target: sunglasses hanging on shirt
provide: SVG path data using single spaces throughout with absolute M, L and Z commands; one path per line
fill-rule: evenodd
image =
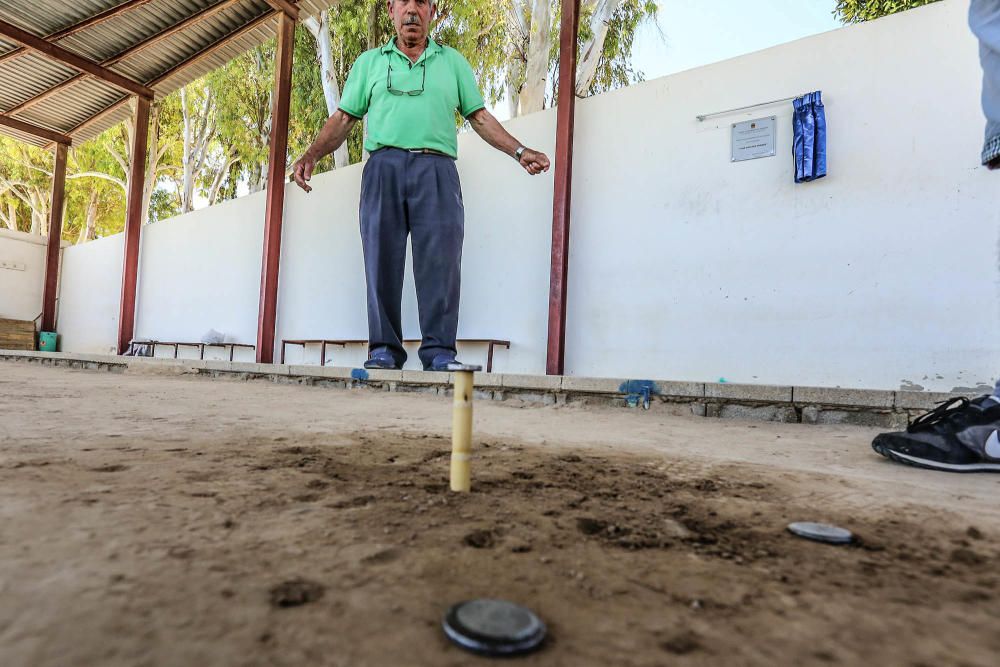
M 426 77 L 426 70 L 425 61 L 419 64 L 423 71 L 422 74 L 421 87 L 417 90 L 404 91 L 395 89 L 392 87 L 391 76 L 392 69 L 391 64 L 391 59 L 390 57 L 387 75 L 387 89 L 390 94 L 398 96 L 406 95 L 411 96 L 418 96 L 424 92 Z

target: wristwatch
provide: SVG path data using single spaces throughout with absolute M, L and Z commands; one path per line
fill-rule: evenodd
M 517 148 L 514 155 L 516 160 L 520 161 L 522 155 L 527 149 L 523 146 L 519 146 L 521 147 Z

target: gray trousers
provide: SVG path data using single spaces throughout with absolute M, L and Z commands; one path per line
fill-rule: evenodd
M 426 370 L 437 355 L 447 354 L 454 358 L 459 310 L 461 257 L 464 234 L 464 209 L 459 178 L 454 159 L 445 156 L 413 153 L 401 149 L 385 148 L 372 153 L 364 168 L 361 191 L 360 224 L 366 275 L 370 353 L 384 347 L 401 367 L 406 359 L 401 321 L 401 303 L 408 235 L 412 243 L 413 269 L 422 339 L 419 356 Z
M 1000 0 L 972 0 L 970 4 L 969 21 L 971 29 L 980 40 L 980 57 L 984 75 L 983 80 L 982 105 L 987 121 L 984 145 L 981 158 L 984 165 L 1000 157 Z M 993 395 L 1000 398 L 1000 380 L 998 380 Z
M 970 27 L 980 42 L 980 56 L 984 74 L 982 97 L 983 110 L 987 120 L 985 141 L 982 156 L 982 163 L 986 164 L 1000 157 L 1000 0 L 971 0 L 969 18 Z

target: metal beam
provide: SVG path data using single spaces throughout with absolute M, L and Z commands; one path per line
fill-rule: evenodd
M 0 35 L 23 45 L 63 64 L 96 77 L 124 91 L 137 96 L 152 99 L 154 94 L 151 89 L 118 73 L 103 67 L 97 63 L 71 52 L 19 28 L 13 24 L 0 20 Z
M 564 375 L 566 312 L 573 156 L 578 31 L 580 0 L 563 0 L 560 34 L 560 53 L 553 211 L 547 354 L 546 373 L 552 375 Z
M 294 2 L 290 2 L 289 0 L 265 0 L 269 5 L 278 10 L 283 12 L 295 21 L 297 21 L 299 17 L 299 8 L 295 6 Z
M 73 142 L 69 136 L 12 118 L 6 115 L 0 114 L 0 125 L 5 126 L 24 133 L 59 144 L 69 145 Z
M 257 363 L 273 363 L 281 236 L 285 187 L 286 159 L 294 42 L 295 21 L 285 13 L 281 13 L 279 19 L 268 170 L 261 281 L 256 350 Z
M 54 163 L 50 212 L 43 291 L 41 330 L 51 332 L 56 331 L 56 306 L 60 261 L 60 253 L 64 206 L 68 148 L 66 144 L 56 144 L 54 151 Z
M 107 21 L 127 11 L 152 2 L 152 0 L 126 0 L 120 4 L 103 11 L 68 27 L 46 36 L 45 41 L 57 41 L 90 27 Z M 0 55 L 0 63 L 27 53 L 29 49 L 20 47 L 9 52 Z
M 118 353 L 123 355 L 134 335 L 139 252 L 142 221 L 143 193 L 147 160 L 147 147 L 150 112 L 150 101 L 143 98 L 137 98 L 135 121 L 135 128 L 131 152 L 124 245 L 123 271 L 118 326 Z

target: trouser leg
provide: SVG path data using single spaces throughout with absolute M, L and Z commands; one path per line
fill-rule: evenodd
M 369 351 L 386 347 L 401 368 L 407 357 L 402 341 L 401 302 L 408 228 L 405 194 L 406 156 L 396 151 L 380 151 L 373 154 L 365 165 L 361 191 L 360 218 L 367 290 L 367 304 L 369 332 Z
M 996 0 L 971 0 L 969 18 L 970 26 L 980 41 L 980 57 L 984 74 L 983 81 L 982 100 L 983 110 L 987 120 L 986 133 L 982 157 L 983 164 L 988 164 L 993 168 L 1000 167 L 1000 3 Z
M 419 355 L 426 370 L 437 355 L 445 354 L 454 357 L 459 313 L 462 247 L 464 236 L 464 209 L 458 173 L 454 160 L 446 157 L 429 155 L 414 155 L 410 157 L 408 209 L 411 232 L 415 282 L 422 339 Z

